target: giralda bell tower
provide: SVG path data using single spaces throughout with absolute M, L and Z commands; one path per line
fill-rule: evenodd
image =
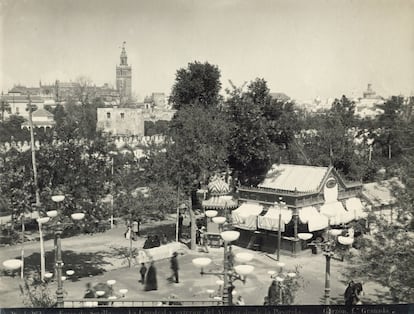
M 116 68 L 116 88 L 120 95 L 121 101 L 122 102 L 126 101 L 130 99 L 132 94 L 131 85 L 132 75 L 131 70 L 131 66 L 128 66 L 127 60 L 127 56 L 126 52 L 125 47 L 126 42 L 123 42 L 122 50 L 120 57 L 120 64 Z

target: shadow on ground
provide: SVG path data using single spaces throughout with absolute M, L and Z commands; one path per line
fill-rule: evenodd
M 104 267 L 112 264 L 105 260 L 106 252 L 79 253 L 69 250 L 65 250 L 62 254 L 62 259 L 64 263 L 62 276 L 66 276 L 66 270 L 74 270 L 76 274 L 67 278 L 67 280 L 77 281 L 80 278 L 94 276 L 102 274 L 106 271 Z M 35 272 L 40 273 L 40 253 L 37 252 L 25 257 L 24 269 L 26 273 L 31 272 Z M 45 264 L 46 272 L 53 272 L 55 260 L 53 251 L 49 252 L 45 252 Z

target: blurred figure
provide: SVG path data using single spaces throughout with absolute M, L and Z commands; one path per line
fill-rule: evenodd
M 172 276 L 170 277 L 172 281 L 175 281 L 175 283 L 179 283 L 179 278 L 178 271 L 179 269 L 178 262 L 177 258 L 178 254 L 177 252 L 174 252 L 173 255 L 170 260 L 170 267 L 172 271 Z
M 160 240 L 158 235 L 154 235 L 153 240 L 153 247 L 159 247 L 161 244 Z
M 161 245 L 162 244 L 164 245 L 168 243 L 168 239 L 166 234 L 164 233 L 163 233 L 161 241 Z
M 353 280 L 350 280 L 346 289 L 344 293 L 344 296 L 345 306 L 348 307 L 352 305 L 354 297 L 354 284 Z
M 278 295 L 277 281 L 273 280 L 268 290 L 268 305 L 277 305 Z
M 151 263 L 148 269 L 146 276 L 145 287 L 145 291 L 149 291 L 156 290 L 158 289 L 157 284 L 157 278 L 156 269 L 153 261 L 151 261 Z
M 245 305 L 244 298 L 243 300 L 242 296 L 239 295 L 236 302 L 236 305 Z
M 138 237 L 139 232 L 138 223 L 137 221 L 133 221 L 132 226 L 132 232 L 133 240 L 136 241 Z
M 141 267 L 139 273 L 140 271 L 141 279 L 140 281 L 143 285 L 145 282 L 145 277 L 147 270 L 146 265 L 145 267 L 145 263 L 141 263 Z
M 197 228 L 196 233 L 196 245 L 200 245 L 201 243 L 201 233 L 200 228 Z
M 86 289 L 85 293 L 84 298 L 96 298 L 96 296 L 94 290 L 92 288 L 91 283 L 87 283 L 86 285 Z
M 205 252 L 208 253 L 209 253 L 208 244 L 208 240 L 207 235 L 206 228 L 203 226 L 200 231 L 201 237 L 201 244 L 203 247 Z

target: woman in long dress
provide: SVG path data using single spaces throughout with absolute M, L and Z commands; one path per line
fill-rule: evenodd
M 148 269 L 146 276 L 145 287 L 145 291 L 148 291 L 157 290 L 157 286 L 156 269 L 154 265 L 154 262 L 152 261 Z

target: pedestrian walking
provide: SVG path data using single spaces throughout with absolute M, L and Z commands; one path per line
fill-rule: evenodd
M 205 253 L 209 253 L 208 244 L 208 239 L 207 235 L 206 228 L 203 226 L 200 231 L 201 237 L 201 243 L 203 247 Z
M 146 276 L 145 287 L 145 291 L 149 291 L 156 290 L 158 289 L 157 282 L 157 278 L 156 269 L 153 261 L 151 261 L 151 263 L 148 269 Z
M 196 233 L 196 245 L 201 245 L 201 233 L 200 228 L 197 228 Z
M 141 267 L 139 273 L 140 271 L 141 279 L 140 281 L 143 285 L 145 282 L 145 277 L 147 270 L 147 266 L 146 268 L 145 263 L 141 263 Z
M 127 240 L 129 240 L 132 235 L 131 234 L 131 230 L 130 226 L 128 226 L 126 232 L 125 231 L 124 235 Z
M 179 269 L 178 262 L 177 258 L 178 254 L 177 252 L 174 252 L 170 260 L 170 267 L 172 271 L 171 281 L 175 281 L 175 283 L 179 283 L 179 278 L 178 271 Z

